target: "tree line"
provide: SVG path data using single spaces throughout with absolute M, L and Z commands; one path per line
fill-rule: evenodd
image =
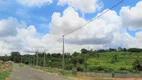
M 102 51 L 103 52 L 111 52 L 115 51 L 120 52 L 130 52 L 128 53 L 135 52 L 142 52 L 142 49 L 136 48 L 130 48 L 128 49 L 119 47 L 118 49 L 111 48 L 107 49 L 91 50 L 83 49 L 82 48 L 80 52 L 74 52 L 73 54 L 67 53 L 64 54 L 65 60 L 64 58 L 65 62 L 65 69 L 68 70 L 72 70 L 72 68 L 76 67 L 78 71 L 89 71 L 96 70 L 100 71 L 102 70 L 106 70 L 106 72 L 113 71 L 110 69 L 106 69 L 102 67 L 99 66 L 94 68 L 95 67 L 88 67 L 88 65 L 86 61 L 90 58 L 99 58 Z M 52 53 L 38 52 L 38 51 L 33 55 L 28 54 L 22 55 L 21 54 L 21 53 L 17 51 L 18 52 L 11 52 L 11 55 L 10 56 L 4 55 L 6 56 L 0 56 L 0 60 L 6 61 L 10 61 L 9 60 L 16 62 L 14 63 L 23 63 L 29 65 L 29 64 L 34 65 L 45 67 L 58 68 L 62 69 L 62 60 L 63 54 L 59 53 Z M 137 70 L 142 71 L 142 66 L 138 58 L 133 62 L 132 67 L 133 65 L 133 69 Z M 117 55 L 115 55 L 112 57 L 111 64 L 115 64 L 118 60 Z M 45 66 L 44 63 L 44 55 L 45 57 Z

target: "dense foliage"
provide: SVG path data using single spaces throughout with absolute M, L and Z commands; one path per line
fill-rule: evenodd
M 79 71 L 86 71 L 97 72 L 114 73 L 137 73 L 142 71 L 142 49 L 134 48 L 132 48 L 128 49 L 119 47 L 118 49 L 114 49 L 112 48 L 105 50 L 106 49 L 94 50 L 90 49 L 92 50 L 82 49 L 79 54 L 79 52 L 74 52 L 73 54 L 67 53 L 65 55 L 65 69 L 67 70 L 71 70 L 76 67 L 78 70 Z M 4 56 L 0 57 L 0 59 L 5 61 L 10 60 L 15 61 L 13 62 L 19 63 L 21 62 L 25 64 L 29 64 L 41 66 L 44 66 L 44 51 L 43 53 L 39 52 L 36 52 L 35 55 L 28 55 L 30 54 L 24 55 L 20 55 L 20 53 L 18 52 L 11 52 L 11 56 Z M 46 53 L 45 58 L 45 67 L 58 68 L 62 68 L 62 57 L 63 55 L 59 53 L 55 53 L 49 54 L 51 53 Z

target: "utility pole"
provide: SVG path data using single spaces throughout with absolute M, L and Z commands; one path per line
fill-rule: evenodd
M 64 72 L 64 68 L 65 64 L 64 57 L 64 34 L 63 37 L 63 51 L 62 56 L 63 54 L 62 66 L 63 74 Z
M 45 63 L 46 51 L 44 49 L 44 63 L 43 67 L 45 68 Z
M 37 54 L 36 66 L 38 66 L 38 51 L 37 49 L 36 56 Z
M 22 54 L 21 56 L 21 64 L 22 62 Z
M 32 62 L 33 64 L 31 65 L 34 65 L 34 56 L 33 54 Z

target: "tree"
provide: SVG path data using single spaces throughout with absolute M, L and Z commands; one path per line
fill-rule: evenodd
M 20 53 L 18 52 L 11 52 L 11 56 L 20 56 Z
M 11 60 L 18 63 L 21 61 L 21 56 L 19 52 L 11 52 Z
M 125 48 L 123 48 L 122 51 L 126 52 L 128 50 Z
M 106 52 L 106 50 L 104 49 L 101 49 L 97 50 L 97 52 Z
M 109 49 L 110 53 L 112 51 L 118 51 L 116 49 L 110 48 Z
M 128 51 L 131 52 L 142 52 L 142 49 L 136 48 L 129 48 Z
M 138 58 L 133 62 L 132 67 L 133 65 L 133 69 L 137 70 L 142 71 L 142 67 Z
M 83 54 L 87 54 L 89 51 L 86 49 L 81 49 L 81 53 Z
M 118 47 L 118 51 L 122 51 L 123 49 L 120 47 Z

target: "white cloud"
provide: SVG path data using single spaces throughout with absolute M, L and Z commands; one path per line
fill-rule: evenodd
M 118 30 L 119 30 L 119 27 L 121 24 L 120 18 L 115 11 L 110 11 L 110 12 L 106 14 L 102 17 L 93 22 L 86 26 L 82 29 L 68 36 L 66 41 L 71 44 L 81 44 L 79 45 L 86 44 L 103 44 L 111 42 L 111 39 L 114 37 L 110 34 L 112 34 Z M 63 12 L 63 16 L 62 17 L 60 13 L 54 13 L 52 17 L 52 21 L 50 25 L 51 33 L 56 34 L 65 34 L 74 30 L 80 26 L 81 26 L 87 22 L 89 22 L 84 19 L 84 18 L 79 17 L 78 13 L 72 8 L 68 7 L 70 8 L 68 8 Z M 111 15 L 111 19 L 110 17 Z
M 89 47 L 95 49 L 105 48 L 109 48 L 111 47 L 113 48 L 124 47 L 128 48 L 135 47 L 141 48 L 141 44 L 142 45 L 140 41 L 142 41 L 141 36 L 142 35 L 140 31 L 139 34 L 137 31 L 136 36 L 137 37 L 132 37 L 128 32 L 127 34 L 126 29 L 127 28 L 123 27 L 122 23 L 123 23 L 121 19 L 122 19 L 115 11 L 111 10 L 110 11 L 101 17 L 92 22 L 88 25 L 81 29 L 65 37 L 66 46 L 66 50 L 65 51 L 69 52 L 78 51 L 82 48 L 87 48 Z M 64 11 L 62 17 L 60 13 L 55 12 L 52 16 L 52 20 L 50 24 L 50 29 L 52 34 L 55 35 L 59 36 L 66 33 L 70 32 L 75 29 L 87 22 L 89 22 L 88 21 L 78 15 L 78 14 L 73 8 L 69 7 Z M 62 49 L 62 45 L 63 44 L 59 43 L 55 46 L 58 47 L 58 51 L 60 51 L 60 53 Z M 55 49 L 54 47 L 54 51 L 56 51 Z M 100 12 L 98 15 L 101 14 Z M 50 38 L 52 38 L 51 35 Z
M 78 10 L 78 9 L 82 11 L 84 13 L 92 13 L 96 11 L 97 10 L 101 9 L 103 6 L 103 2 L 102 2 L 99 0 L 59 0 L 58 3 L 58 5 L 63 5 L 67 4 L 72 7 Z
M 45 4 L 50 4 L 54 1 L 50 0 L 16 0 L 23 5 L 30 7 L 35 6 L 36 6 L 40 7 Z
M 85 23 L 86 21 L 82 18 L 80 18 L 77 12 L 75 12 L 73 8 L 70 7 L 68 8 L 63 12 L 63 16 L 61 16 L 61 14 L 56 12 L 54 13 L 53 13 L 52 17 L 52 21 L 50 25 L 50 27 L 51 33 L 56 34 L 64 34 L 71 31 L 75 29 L 79 26 Z
M 132 36 L 128 33 L 126 31 L 126 27 L 123 27 L 124 25 L 129 27 L 140 28 L 142 27 L 138 26 L 140 24 L 139 21 L 141 19 L 140 10 L 134 10 L 138 8 L 138 6 L 135 7 L 131 8 L 123 7 L 120 12 L 120 16 L 115 11 L 111 10 L 108 13 L 97 19 L 81 29 L 67 36 L 65 36 L 65 52 L 69 52 L 78 51 L 82 48 L 90 48 L 95 49 L 106 48 L 110 48 L 110 47 L 114 48 L 121 47 L 127 47 L 125 48 L 135 47 L 142 48 L 142 31 L 136 32 L 136 36 Z M 23 52 L 23 53 L 35 51 L 38 49 L 43 51 L 44 49 L 48 49 L 49 52 L 62 52 L 62 42 L 61 40 L 55 44 L 56 40 L 62 35 L 72 31 L 73 30 L 84 24 L 89 21 L 83 19 L 85 18 L 79 16 L 78 12 L 73 8 L 69 7 L 62 14 L 58 12 L 53 12 L 51 23 L 49 24 L 50 28 L 50 33 L 45 34 L 45 35 L 39 37 L 40 33 L 38 33 L 36 27 L 33 25 L 28 26 L 25 22 L 20 22 L 15 18 L 11 18 L 0 20 L 0 47 L 3 47 L 2 51 L 4 52 L 2 55 L 7 52 L 14 51 L 12 50 L 17 50 Z M 123 17 L 128 17 L 126 18 L 128 22 L 124 21 L 126 19 Z M 129 13 L 130 14 L 132 15 L 130 17 Z M 134 23 L 131 22 L 134 20 Z M 139 17 L 137 16 L 139 13 Z M 101 14 L 100 12 L 98 15 Z M 128 14 L 129 16 L 125 15 Z
M 18 30 L 18 34 L 22 40 L 25 50 L 26 49 L 32 50 L 32 49 L 36 50 L 41 49 L 45 47 L 45 44 L 41 42 L 41 40 L 36 36 L 40 34 L 37 32 L 35 27 L 31 25 L 32 26 L 30 26 L 27 28 L 20 29 Z
M 24 24 L 20 24 L 17 19 L 11 17 L 9 18 L 6 20 L 7 19 L 1 20 L 0 21 L 0 36 L 6 37 L 5 36 L 7 37 L 8 36 L 16 36 L 17 34 L 17 30 L 15 29 L 24 27 Z
M 142 12 L 142 1 L 139 1 L 136 5 L 135 7 L 126 6 L 121 8 L 120 13 L 121 18 L 123 23 L 123 26 L 127 27 L 132 30 L 138 29 L 142 29 L 142 14 L 141 16 Z
M 37 36 L 41 34 L 37 32 L 35 27 L 31 25 L 32 26 L 27 26 L 22 20 L 21 24 L 16 18 L 12 18 L 11 16 L 11 18 L 0 20 L 0 41 L 1 39 L 0 44 L 0 50 L 4 53 L 0 54 L 1 55 L 8 54 L 12 51 L 19 51 L 25 53 L 27 53 L 27 51 L 31 51 L 44 48 L 45 46 L 44 42 L 43 44 L 42 41 L 38 38 L 39 37 Z

